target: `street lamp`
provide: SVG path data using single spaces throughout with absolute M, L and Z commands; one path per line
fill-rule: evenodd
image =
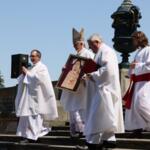
M 114 43 L 113 47 L 114 47 L 115 50 L 122 53 L 122 61 L 120 65 L 120 67 L 126 68 L 127 66 L 127 69 L 129 65 L 128 56 L 129 58 L 129 53 L 133 52 L 135 50 L 133 46 L 132 45 L 132 39 L 131 37 L 132 33 L 136 31 L 138 26 L 139 27 L 140 27 L 139 22 L 140 17 L 141 19 L 141 14 L 139 9 L 137 6 L 133 5 L 131 0 L 124 0 L 120 7 L 118 8 L 116 12 L 114 12 L 111 16 L 112 19 L 114 19 L 112 26 L 115 29 L 114 34 L 114 38 L 112 39 Z

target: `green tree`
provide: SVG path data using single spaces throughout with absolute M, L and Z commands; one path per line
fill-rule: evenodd
M 3 88 L 4 86 L 4 79 L 2 74 L 1 73 L 0 71 L 0 88 Z

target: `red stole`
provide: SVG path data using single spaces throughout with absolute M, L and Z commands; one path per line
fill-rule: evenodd
M 125 102 L 125 108 L 130 109 L 131 107 L 132 98 L 134 90 L 134 87 L 136 82 L 145 81 L 150 81 L 150 73 L 145 73 L 147 74 L 137 75 L 137 76 L 134 74 L 131 75 L 130 80 L 130 84 L 128 89 L 126 93 L 123 98 L 123 99 Z

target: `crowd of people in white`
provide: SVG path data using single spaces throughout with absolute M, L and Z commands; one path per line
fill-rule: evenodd
M 148 40 L 145 34 L 141 31 L 137 31 L 132 35 L 133 41 L 133 46 L 138 50 L 134 60 L 131 64 L 129 69 L 129 73 L 131 84 L 127 92 L 123 98 L 125 101 L 125 121 L 123 118 L 123 109 L 120 85 L 118 63 L 115 51 L 107 45 L 104 42 L 98 34 L 94 34 L 87 40 L 89 48 L 88 50 L 85 46 L 85 42 L 83 34 L 83 29 L 79 32 L 73 28 L 73 45 L 75 49 L 76 55 L 92 59 L 100 66 L 98 70 L 84 75 L 81 80 L 77 92 L 73 92 L 63 89 L 60 101 L 65 111 L 69 112 L 70 121 L 70 136 L 75 137 L 84 135 L 85 137 L 87 146 L 89 150 L 99 150 L 103 147 L 116 147 L 116 142 L 115 133 L 122 133 L 126 130 L 131 130 L 139 134 L 143 130 L 150 130 L 150 103 L 149 99 L 150 95 L 150 71 L 150 47 L 148 44 Z M 15 103 L 16 109 L 16 114 L 19 118 L 19 122 L 17 130 L 17 135 L 23 137 L 23 141 L 29 142 L 30 141 L 35 141 L 40 137 L 46 135 L 52 128 L 43 123 L 46 120 L 55 120 L 58 116 L 56 100 L 50 77 L 46 66 L 41 61 L 41 52 L 38 50 L 32 50 L 30 57 L 33 64 L 30 68 L 22 67 L 22 73 L 18 78 L 18 89 Z

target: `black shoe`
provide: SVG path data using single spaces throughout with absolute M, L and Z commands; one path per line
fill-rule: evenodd
M 29 139 L 25 138 L 24 138 L 19 142 L 22 143 L 35 143 L 37 141 Z
M 38 141 L 36 140 L 28 139 L 29 143 L 36 143 Z
M 73 135 L 71 132 L 70 136 L 71 138 L 76 139 L 85 137 L 82 132 L 75 132 Z
M 103 150 L 103 145 L 102 144 L 98 144 L 97 146 L 97 150 Z
M 77 145 L 76 148 L 78 150 L 88 150 L 88 147 L 84 145 L 84 146 Z
M 79 132 L 79 138 L 84 138 L 86 136 L 82 134 L 84 133 L 83 132 Z
M 88 150 L 102 150 L 103 149 L 103 145 L 101 144 L 94 144 L 86 143 L 87 147 L 88 145 Z
M 142 138 L 142 133 L 143 129 L 138 129 L 134 130 L 132 134 L 129 136 L 132 138 Z
M 103 141 L 103 147 L 106 148 L 115 148 L 117 144 L 116 145 L 116 141 Z
M 78 139 L 79 137 L 79 133 L 74 133 L 76 134 L 70 134 L 70 137 L 73 139 Z
M 26 143 L 30 143 L 28 139 L 22 139 L 20 142 L 21 144 Z

